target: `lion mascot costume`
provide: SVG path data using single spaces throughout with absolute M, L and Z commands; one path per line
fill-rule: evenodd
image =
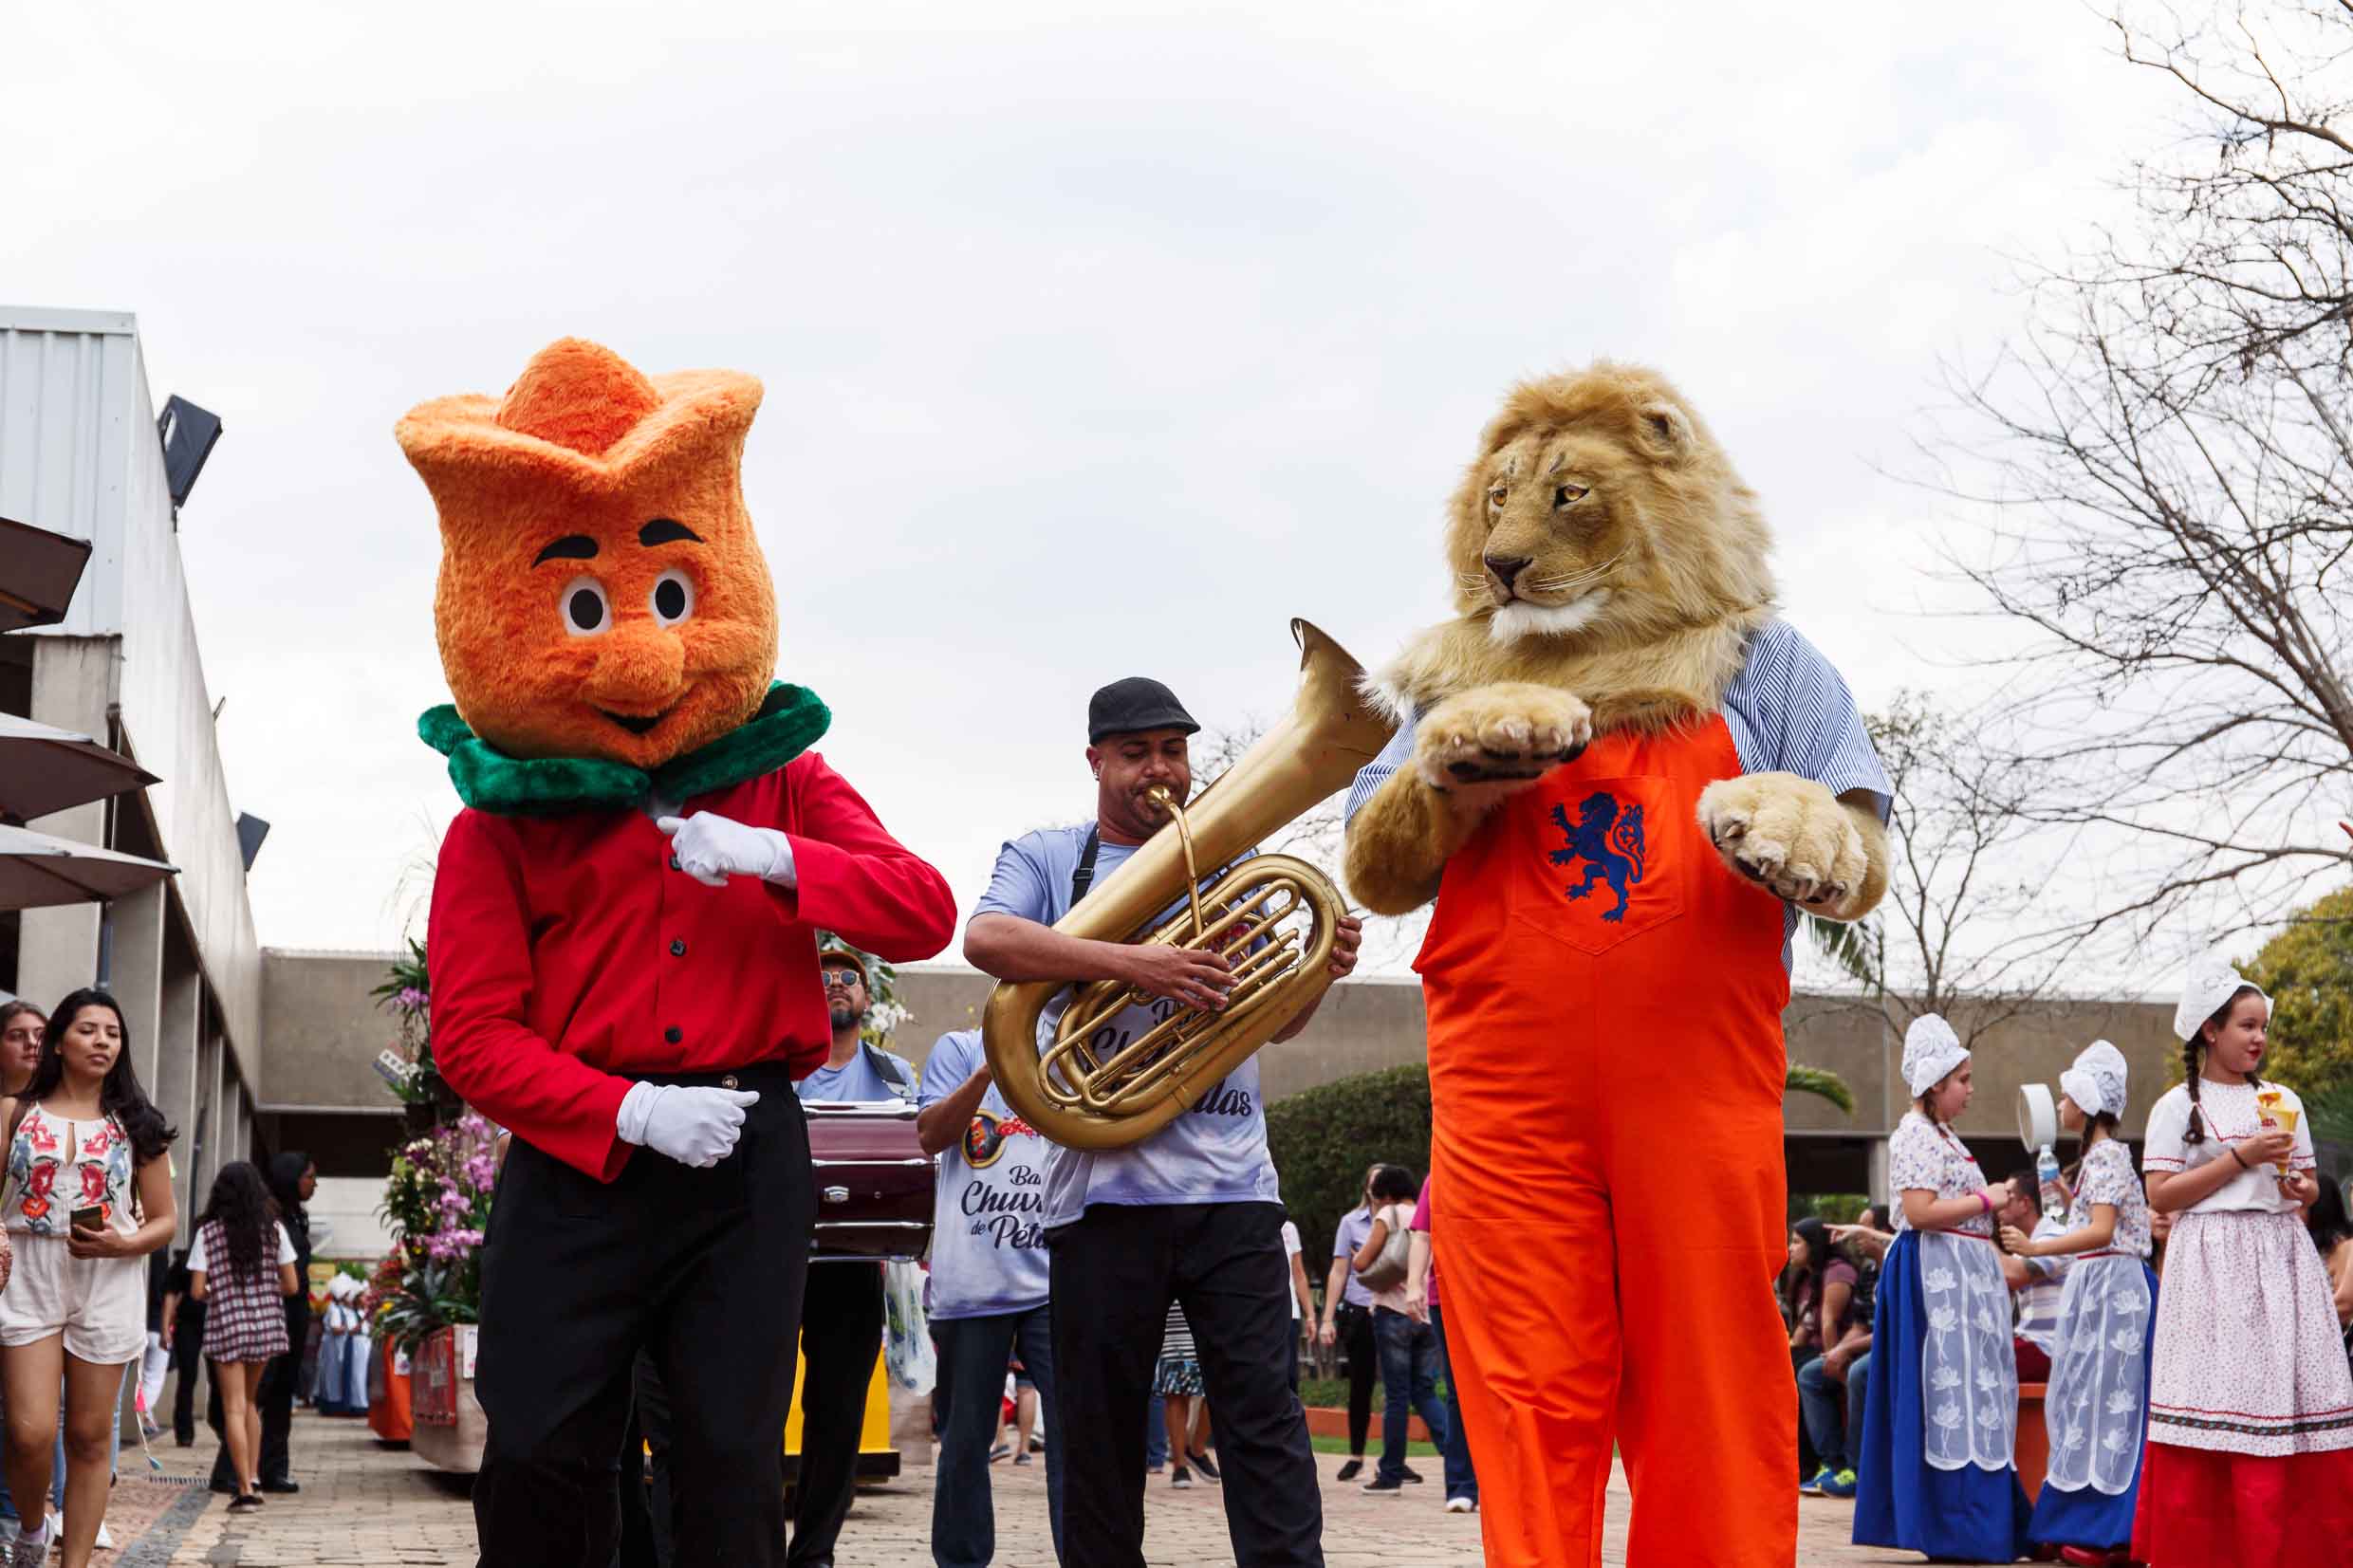
M 420 404 L 395 432 L 437 507 L 443 548 L 435 618 L 453 705 L 425 714 L 419 732 L 444 754 L 463 802 L 438 855 L 428 941 L 435 1062 L 454 1089 L 512 1134 L 484 1245 L 477 1393 L 488 1417 L 488 1447 L 473 1495 L 483 1561 L 609 1568 L 618 1532 L 617 1469 L 637 1356 L 647 1354 L 670 1394 L 676 1559 L 762 1566 L 783 1559 L 782 1448 L 816 1194 L 795 1081 L 826 1060 L 831 1031 L 818 973 L 817 928 L 900 962 L 934 955 L 954 934 L 954 904 L 940 874 L 902 847 L 814 750 L 829 714 L 808 691 L 773 683 L 778 617 L 738 472 L 761 384 L 732 371 L 646 377 L 600 345 L 566 339 L 536 355 L 504 397 L 459 396 Z
M 1350 795 L 1345 876 L 1364 906 L 1395 914 L 1436 899 L 1421 952 L 1435 1118 L 1431 1195 L 1448 1344 L 1480 1482 L 1487 1561 L 1533 1568 L 1599 1562 L 1613 1442 L 1621 1448 L 1635 1502 L 1628 1563 L 1786 1568 L 1795 1558 L 1795 1392 L 1771 1282 L 1787 1259 L 1782 1105 L 1788 949 L 1801 909 L 1843 921 L 1867 914 L 1884 891 L 1887 784 L 1844 685 L 1824 658 L 1774 615 L 1768 530 L 1755 500 L 1690 405 L 1658 374 L 1607 363 L 1516 388 L 1487 430 L 1451 505 L 1445 546 L 1458 617 L 1419 634 L 1371 684 L 1401 720 L 1397 737 Z

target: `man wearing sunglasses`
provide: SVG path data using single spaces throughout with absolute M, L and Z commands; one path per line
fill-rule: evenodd
M 880 1264 L 824 1260 L 810 1264 L 804 1295 L 801 1341 L 806 1366 L 800 1391 L 803 1424 L 787 1568 L 832 1568 L 837 1539 L 852 1501 L 866 1394 L 884 1332 L 884 1294 Z M 795 1086 L 802 1101 L 915 1101 L 917 1075 L 907 1061 L 863 1041 L 861 1028 L 873 1004 L 864 958 L 845 949 L 826 948 L 820 952 L 821 975 L 832 1035 L 828 1061 Z

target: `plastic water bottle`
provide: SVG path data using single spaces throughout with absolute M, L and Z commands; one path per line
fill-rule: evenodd
M 2039 1152 L 2036 1167 L 2042 1200 L 2042 1210 L 2046 1217 L 2064 1220 L 2066 1214 L 2060 1188 L 2061 1167 L 2052 1147 L 2046 1145 Z

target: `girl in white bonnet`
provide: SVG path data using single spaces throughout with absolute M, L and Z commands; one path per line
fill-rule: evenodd
M 2082 1138 L 2084 1153 L 2071 1182 L 2074 1194 L 2066 1233 L 2037 1241 L 2008 1226 L 2001 1231 L 2005 1247 L 2020 1257 L 2068 1257 L 2044 1414 L 2048 1430 L 2049 1467 L 2027 1533 L 2035 1543 L 2058 1546 L 2063 1561 L 2083 1566 L 2128 1561 L 2143 1445 L 2157 1282 L 2146 1262 L 2151 1252 L 2150 1210 L 2128 1148 L 2118 1137 L 2126 1099 L 2127 1062 L 2116 1046 L 2101 1040 L 2086 1047 L 2061 1077 L 2061 1127 Z
M 1873 1374 L 1867 1383 L 1853 1540 L 1858 1544 L 1909 1548 L 1940 1561 L 2009 1563 L 2023 1553 L 2029 1508 L 2014 1469 L 2017 1380 L 2009 1293 L 1997 1258 L 1993 1215 L 2010 1200 L 2009 1183 L 1990 1186 L 1951 1125 L 1973 1093 L 1969 1053 L 1946 1021 L 1933 1014 L 1915 1020 L 1907 1032 L 1901 1066 L 1915 1103 L 1889 1140 L 1889 1174 L 1897 1235 L 1888 1250 L 1875 1299 Z
M 2143 1157 L 2150 1207 L 2175 1215 L 2153 1348 L 2149 1416 L 2132 1556 L 2161 1567 L 2212 1564 L 2244 1568 L 2345 1568 L 2353 1563 L 2353 1379 L 2340 1340 L 2329 1282 L 2299 1217 L 2317 1193 L 2313 1147 L 2295 1094 L 2261 1079 L 2270 1000 L 2216 954 L 2193 965 L 2176 1018 L 2188 1077 L 2152 1107 Z

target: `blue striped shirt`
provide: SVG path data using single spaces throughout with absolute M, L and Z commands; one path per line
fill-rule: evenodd
M 1744 773 L 1785 771 L 1821 783 L 1835 795 L 1863 789 L 1872 793 L 1882 822 L 1889 814 L 1891 787 L 1851 694 L 1836 669 L 1795 628 L 1777 618 L 1761 629 L 1751 642 L 1747 660 L 1725 692 L 1721 710 Z M 1417 724 L 1409 719 L 1372 763 L 1360 770 L 1343 809 L 1350 820 L 1413 754 Z M 1793 904 L 1786 908 L 1783 962 L 1787 969 L 1801 913 Z

